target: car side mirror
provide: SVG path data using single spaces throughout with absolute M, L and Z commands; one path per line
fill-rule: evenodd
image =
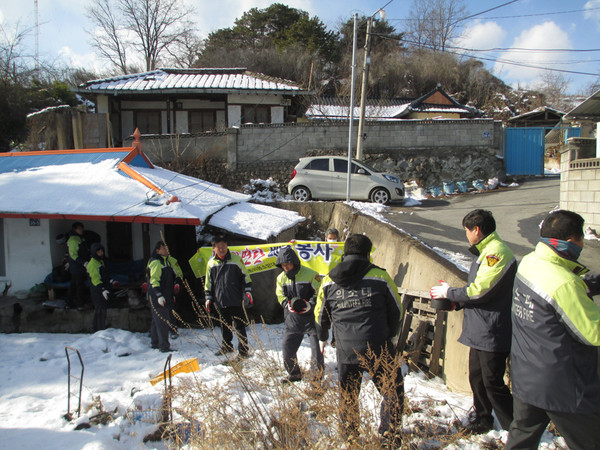
M 366 174 L 366 171 L 363 169 L 358 169 L 357 172 L 358 174 L 362 174 L 362 175 Z

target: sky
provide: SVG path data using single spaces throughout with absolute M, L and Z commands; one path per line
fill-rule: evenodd
M 597 79 L 600 71 L 600 47 L 595 43 L 600 42 L 600 0 L 585 0 L 570 2 L 555 0 L 466 0 L 465 4 L 469 13 L 474 16 L 464 22 L 463 35 L 454 43 L 456 47 L 473 50 L 501 49 L 494 51 L 482 51 L 468 52 L 490 60 L 485 65 L 496 75 L 514 87 L 534 87 L 548 71 L 505 63 L 510 62 L 579 73 L 561 73 L 569 82 L 570 93 L 579 93 Z M 89 43 L 92 30 L 85 13 L 92 0 L 39 0 L 39 50 L 41 59 L 94 70 L 101 73 L 107 65 L 95 55 Z M 406 24 L 414 0 L 279 0 L 289 6 L 307 11 L 312 16 L 317 16 L 328 28 L 333 29 L 356 13 L 360 15 L 372 15 L 384 6 L 386 19 L 401 32 Z M 195 9 L 195 22 L 202 37 L 217 29 L 232 26 L 235 20 L 251 7 L 264 8 L 274 2 L 268 0 L 182 0 Z M 0 0 L 0 21 L 7 30 L 19 23 L 22 27 L 35 25 L 34 0 Z M 32 32 L 26 41 L 31 54 L 35 54 L 35 38 Z M 546 50 L 534 52 L 530 49 Z
M 29 450 L 81 449 L 88 450 L 149 449 L 168 450 L 164 442 L 143 442 L 144 437 L 157 429 L 164 386 L 162 382 L 152 386 L 150 379 L 162 373 L 167 355 L 151 348 L 149 335 L 110 328 L 91 334 L 0 333 L 0 369 L 3 381 L 0 385 L 0 432 L 2 448 Z M 193 358 L 198 358 L 199 370 L 173 376 L 173 387 L 201 385 L 208 393 L 215 392 L 215 398 L 206 393 L 202 405 L 213 405 L 221 391 L 227 390 L 227 405 L 233 405 L 248 416 L 254 413 L 256 404 L 274 416 L 284 399 L 291 395 L 303 399 L 302 405 L 313 405 L 307 393 L 310 386 L 305 380 L 290 386 L 282 385 L 279 380 L 284 376 L 281 348 L 284 325 L 258 325 L 249 326 L 248 335 L 251 353 L 241 369 L 253 392 L 242 388 L 231 367 L 222 364 L 226 357 L 213 355 L 220 344 L 220 329 L 181 329 L 177 340 L 171 339 L 172 353 L 171 367 Z M 423 373 L 411 372 L 405 377 L 405 389 L 409 404 L 403 419 L 403 430 L 407 433 L 429 429 L 441 435 L 456 420 L 466 423 L 472 403 L 471 396 L 450 391 L 439 378 L 427 379 Z M 85 369 L 82 381 L 82 415 L 70 422 L 62 418 L 67 411 L 67 360 L 64 348 L 68 346 L 80 352 Z M 445 448 L 470 450 L 501 447 L 507 438 L 507 432 L 492 430 L 486 434 L 445 438 L 453 443 Z M 364 380 L 360 395 L 361 419 L 376 426 L 381 398 L 371 382 Z M 338 398 L 334 390 L 337 381 L 335 350 L 328 345 L 324 352 L 326 385 L 330 386 L 324 399 Z M 76 431 L 74 427 L 90 423 L 90 419 L 101 412 L 99 404 L 113 417 L 112 421 Z M 555 438 L 546 430 L 540 448 L 565 448 L 563 438 Z M 306 338 L 298 352 L 298 359 L 303 370 L 307 370 L 310 360 L 310 346 Z M 81 368 L 75 352 L 70 351 L 72 376 L 79 377 Z M 173 403 L 175 423 L 186 423 L 179 413 L 183 404 L 176 398 Z M 325 427 L 311 417 L 310 424 L 315 433 L 322 434 Z M 70 412 L 76 412 L 78 398 L 72 396 Z M 429 440 L 432 448 L 440 447 L 439 437 Z M 78 392 L 78 379 L 74 378 L 71 392 Z M 202 424 L 203 417 L 195 416 Z

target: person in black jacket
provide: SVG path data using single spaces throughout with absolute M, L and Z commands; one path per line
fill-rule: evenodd
M 213 238 L 212 243 L 214 254 L 207 263 L 207 269 L 205 281 L 205 307 L 208 312 L 214 302 L 219 316 L 222 333 L 222 342 L 216 356 L 232 352 L 233 329 L 235 330 L 238 338 L 238 357 L 243 358 L 248 357 L 248 343 L 246 329 L 244 305 L 252 306 L 253 302 L 251 291 L 251 278 L 240 256 L 229 251 L 227 238 L 222 235 Z
M 379 433 L 383 436 L 385 445 L 399 446 L 404 397 L 403 379 L 392 338 L 398 334 L 403 314 L 401 302 L 396 285 L 386 271 L 372 264 L 369 259 L 372 246 L 370 239 L 364 235 L 354 234 L 346 239 L 343 259 L 323 280 L 318 294 L 315 315 L 317 330 L 323 350 L 328 338 L 328 331 L 331 326 L 335 329 L 338 370 L 343 403 L 342 410 L 342 421 L 346 435 L 357 435 L 359 416 L 358 400 L 363 372 L 367 370 L 383 398 L 381 406 Z

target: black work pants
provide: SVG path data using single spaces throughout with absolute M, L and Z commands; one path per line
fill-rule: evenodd
M 93 332 L 106 329 L 106 322 L 108 301 L 104 297 L 102 294 L 102 288 L 100 287 L 90 286 L 90 294 L 92 302 L 94 307 L 93 328 Z
M 86 289 L 86 282 L 88 276 L 86 272 L 80 273 L 72 273 L 68 291 L 68 306 L 72 308 L 81 308 L 84 302 Z
M 471 348 L 469 356 L 469 380 L 473 395 L 473 401 L 478 423 L 492 428 L 494 421 L 491 410 L 495 412 L 500 424 L 503 429 L 508 430 L 513 419 L 513 399 L 510 390 L 503 381 L 506 368 L 506 362 L 509 352 L 488 352 Z
M 159 348 L 161 351 L 166 352 L 170 350 L 169 335 L 171 314 L 172 304 L 167 301 L 164 307 L 160 305 L 155 297 L 150 295 L 149 297 L 150 301 L 150 307 L 152 315 L 151 329 L 150 331 L 152 348 Z
M 342 399 L 341 421 L 345 428 L 344 433 L 357 435 L 359 422 L 359 397 L 361 384 L 364 370 L 369 372 L 376 387 L 383 398 L 380 409 L 380 423 L 378 431 L 383 436 L 386 432 L 394 436 L 399 436 L 402 420 L 404 401 L 404 389 L 403 378 L 399 364 L 372 364 L 371 370 L 360 364 L 346 364 L 339 362 L 338 354 L 338 370 Z M 387 352 L 380 358 L 392 357 Z
M 551 420 L 571 450 L 600 450 L 600 411 L 593 413 L 564 413 L 547 411 L 521 401 L 514 397 L 514 419 L 510 427 L 508 439 L 505 449 L 509 450 L 518 449 L 537 449 L 542 435 Z
M 233 306 L 231 307 L 223 307 L 217 308 L 222 332 L 222 346 L 232 348 L 233 330 L 235 330 L 238 340 L 238 351 L 240 355 L 248 355 L 248 344 L 246 330 L 246 326 L 244 310 L 242 306 Z
M 303 340 L 305 333 L 309 336 L 311 351 L 312 364 L 317 376 L 321 376 L 324 370 L 324 357 L 320 350 L 319 341 L 317 334 L 316 328 L 313 327 L 306 332 L 286 329 L 284 333 L 282 347 L 284 366 L 289 375 L 293 377 L 301 377 L 301 372 L 297 358 L 297 352 Z

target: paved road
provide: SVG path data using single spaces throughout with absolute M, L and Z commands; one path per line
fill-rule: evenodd
M 479 208 L 491 210 L 497 222 L 497 229 L 500 235 L 511 248 L 519 261 L 526 254 L 532 251 L 539 239 L 539 225 L 548 212 L 559 205 L 559 177 L 546 177 L 526 180 L 519 187 L 502 189 L 483 193 L 462 194 L 441 199 L 424 200 L 420 206 L 405 207 L 392 205 L 384 215 L 392 223 L 432 247 L 436 247 L 467 256 L 471 258 L 464 230 L 461 225 L 462 219 L 469 211 Z M 600 241 L 592 241 L 586 240 L 580 261 L 594 272 L 600 272 Z

